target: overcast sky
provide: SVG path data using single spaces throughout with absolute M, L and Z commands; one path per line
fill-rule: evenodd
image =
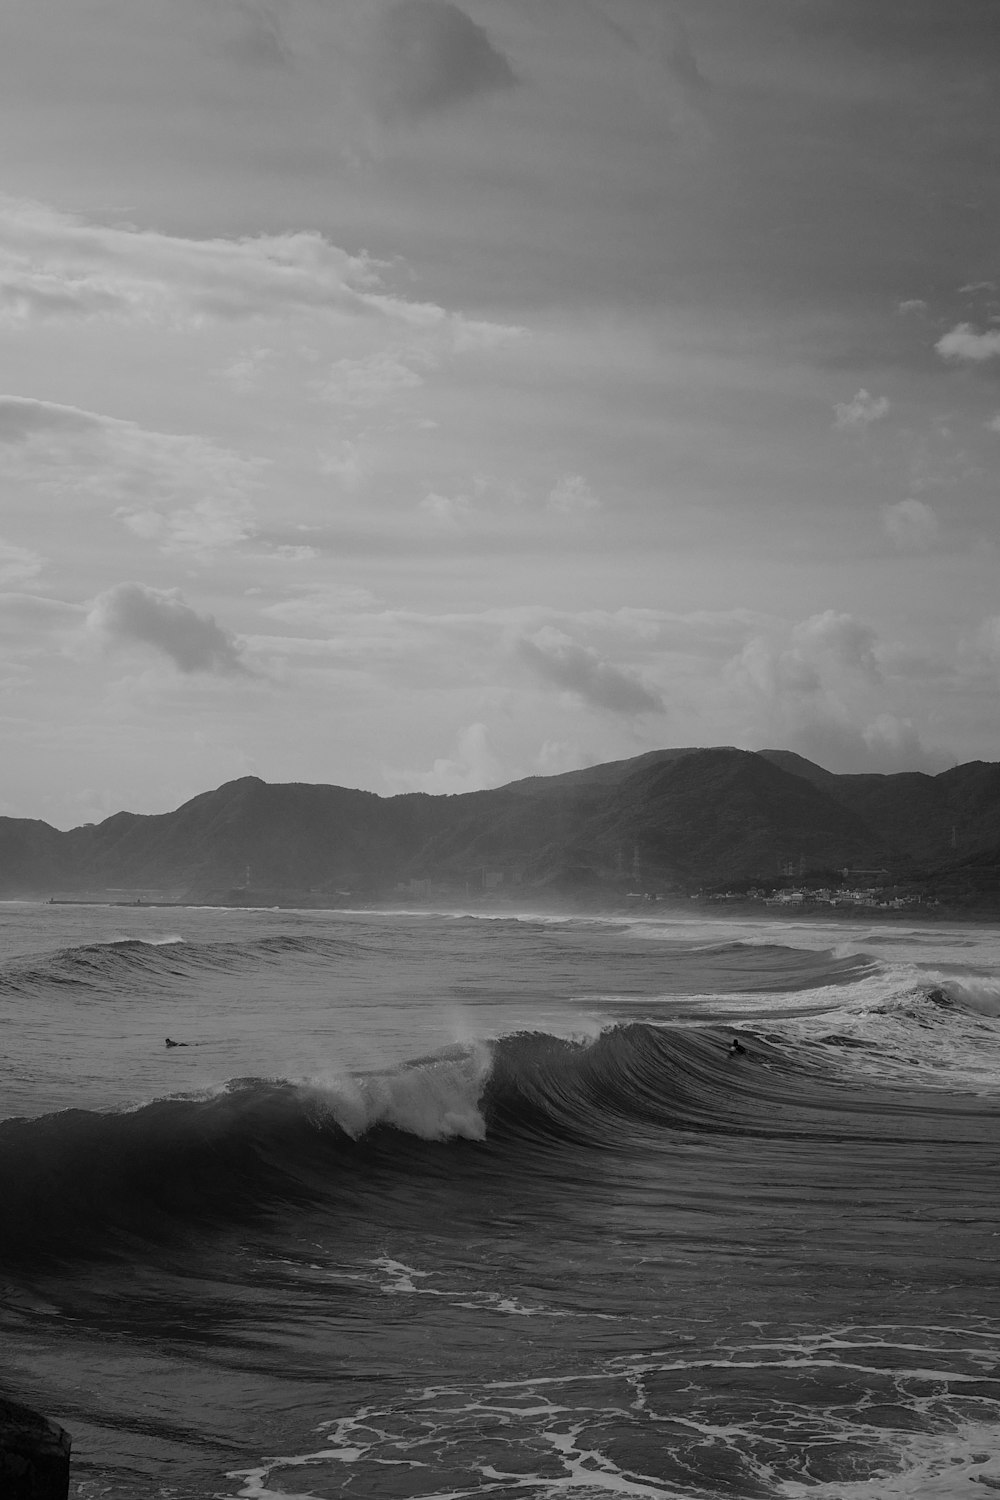
M 938 770 L 957 761 L 1000 758 L 1000 258 L 1000 8 L 979 0 L 0 0 L 0 644 L 1 812 L 69 826 L 122 809 L 157 813 L 236 776 L 452 793 L 678 744 L 792 748 L 837 771 Z

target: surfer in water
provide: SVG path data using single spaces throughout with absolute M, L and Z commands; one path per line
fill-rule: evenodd
M 738 1039 L 734 1037 L 728 1050 L 728 1056 L 746 1055 L 746 1048 L 742 1045 Z
M 188 1045 L 187 1043 L 174 1041 L 168 1037 L 165 1040 L 165 1044 L 167 1048 L 183 1047 Z

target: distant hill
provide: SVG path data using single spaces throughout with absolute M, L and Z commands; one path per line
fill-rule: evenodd
M 958 888 L 978 882 L 997 866 L 1000 847 L 1000 764 L 974 762 L 939 774 L 836 775 L 790 752 L 715 747 L 664 750 L 549 777 L 530 777 L 495 789 L 452 796 L 410 794 L 388 797 L 332 785 L 271 785 L 249 776 L 202 794 L 170 813 L 152 816 L 121 812 L 99 824 L 61 832 L 35 820 L 0 818 L 0 891 L 5 895 L 99 895 L 106 899 L 241 900 L 383 898 L 406 893 L 493 891 L 573 895 L 637 890 L 682 893 L 719 882 L 778 881 L 784 871 L 888 870 L 902 879 L 938 869 Z

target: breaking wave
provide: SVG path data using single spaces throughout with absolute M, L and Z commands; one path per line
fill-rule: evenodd
M 146 1249 L 301 1205 L 328 1205 L 342 1215 L 365 1215 L 374 1196 L 418 1192 L 420 1182 L 457 1173 L 473 1199 L 487 1176 L 494 1185 L 554 1173 L 561 1183 L 586 1173 L 595 1153 L 641 1154 L 734 1135 L 808 1142 L 827 1138 L 888 1141 L 900 1129 L 911 1139 L 923 1117 L 934 1132 L 934 1106 L 859 1078 L 850 1087 L 822 1047 L 776 1035 L 741 1031 L 741 1051 L 730 1052 L 731 1031 L 634 1024 L 609 1027 L 594 1039 L 573 1041 L 543 1033 L 517 1033 L 490 1044 L 459 1047 L 383 1072 L 371 1072 L 330 1082 L 240 1079 L 209 1095 L 170 1097 L 117 1113 L 76 1110 L 0 1123 L 0 1264 L 36 1266 L 96 1256 L 132 1258 L 143 1244 Z

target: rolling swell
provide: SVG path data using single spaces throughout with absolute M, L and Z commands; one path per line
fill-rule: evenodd
M 0 994 L 34 996 L 50 992 L 127 992 L 140 982 L 145 986 L 212 973 L 249 969 L 268 964 L 279 964 L 297 956 L 330 962 L 363 954 L 363 946 L 351 941 L 326 937 L 277 934 L 252 940 L 191 943 L 181 939 L 149 941 L 132 938 L 69 947 L 50 954 L 17 958 L 0 967 Z
M 833 986 L 846 986 L 855 984 L 878 972 L 879 963 L 868 954 L 853 947 L 818 949 L 790 946 L 773 941 L 740 939 L 717 943 L 695 945 L 692 951 L 703 961 L 712 960 L 716 987 L 737 989 L 743 993 L 792 993 Z
M 889 1139 L 894 1132 L 935 1131 L 935 1119 L 905 1093 L 844 1088 L 799 1050 L 744 1032 L 745 1054 L 728 1055 L 729 1033 L 636 1024 L 611 1028 L 587 1044 L 529 1032 L 508 1037 L 488 1047 L 457 1049 L 384 1073 L 364 1075 L 321 1086 L 249 1079 L 235 1081 L 211 1097 L 162 1099 L 125 1113 L 72 1111 L 0 1123 L 0 1263 L 27 1268 L 91 1257 L 132 1259 L 161 1246 L 200 1239 L 216 1230 L 318 1204 L 341 1216 L 365 1216 L 384 1197 L 412 1197 L 433 1179 L 465 1180 L 471 1196 L 488 1176 L 494 1185 L 537 1177 L 564 1179 L 570 1157 L 579 1173 L 596 1152 L 669 1151 L 671 1139 L 747 1136 L 800 1140 Z

